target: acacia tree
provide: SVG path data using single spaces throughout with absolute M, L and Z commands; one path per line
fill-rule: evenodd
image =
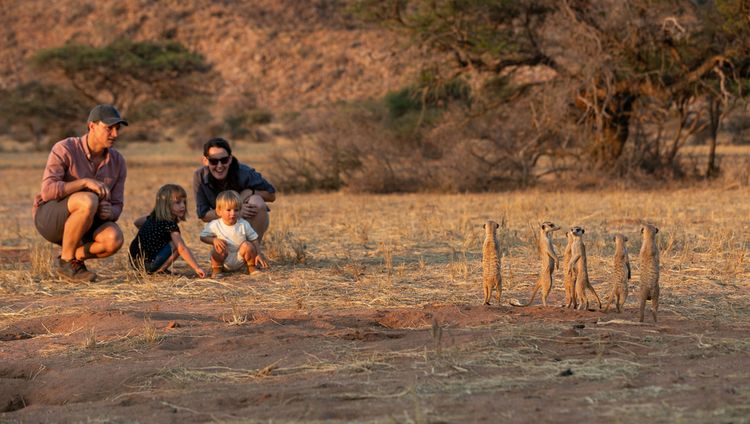
M 589 83 L 576 93 L 578 103 L 583 105 L 582 121 L 593 131 L 591 150 L 596 163 L 603 167 L 611 167 L 623 152 L 633 120 L 646 116 L 663 118 L 670 116 L 670 111 L 677 115 L 678 125 L 665 149 L 652 149 L 648 142 L 642 145 L 656 153 L 656 160 L 661 166 L 676 167 L 677 154 L 688 138 L 707 124 L 701 115 L 707 114 L 697 106 L 702 103 L 715 104 L 717 98 L 727 106 L 731 97 L 741 96 L 741 83 L 747 76 L 746 72 L 735 73 L 735 64 L 745 61 L 746 53 L 742 47 L 745 42 L 730 35 L 725 25 L 729 15 L 718 6 L 729 2 L 705 2 L 701 4 L 690 1 L 624 2 L 617 5 L 612 14 L 593 13 L 586 1 L 562 2 L 562 9 L 576 27 L 588 34 L 595 51 L 588 63 L 586 76 Z M 713 121 L 713 133 L 718 132 L 719 119 Z M 651 114 L 649 108 L 658 108 L 663 113 Z M 715 114 L 718 109 L 709 107 L 709 115 Z M 651 142 L 660 143 L 658 137 Z
M 67 82 L 85 97 L 95 103 L 107 103 L 116 104 L 124 113 L 135 106 L 148 101 L 173 101 L 196 95 L 205 94 L 210 90 L 212 77 L 211 69 L 201 55 L 190 51 L 180 44 L 172 41 L 154 41 L 136 42 L 128 40 L 120 40 L 101 47 L 78 44 L 67 44 L 61 47 L 42 50 L 36 53 L 33 58 L 33 65 L 48 76 L 55 77 Z
M 622 157 L 635 119 L 645 116 L 663 118 L 669 114 L 652 113 L 649 109 L 676 110 L 684 122 L 665 153 L 651 145 L 656 140 L 647 132 L 650 141 L 636 146 L 656 153 L 659 166 L 674 166 L 677 154 L 690 132 L 698 129 L 691 113 L 696 103 L 706 97 L 722 99 L 722 105 L 727 105 L 730 97 L 743 95 L 740 88 L 748 75 L 748 0 L 635 0 L 627 2 L 603 0 L 362 0 L 357 3 L 360 16 L 409 34 L 416 43 L 446 55 L 441 67 L 450 79 L 462 76 L 472 83 L 474 104 L 481 109 L 516 101 L 519 97 L 507 94 L 519 89 L 487 90 L 493 81 L 511 81 L 514 73 L 529 66 L 551 70 L 554 84 L 569 86 L 567 119 L 578 125 L 579 135 L 575 148 L 584 154 L 589 165 L 603 169 L 614 169 Z M 547 79 L 531 83 L 541 85 L 551 84 Z
M 81 125 L 81 117 L 85 117 L 90 107 L 82 97 L 74 90 L 53 85 L 46 85 L 36 81 L 31 81 L 12 88 L 0 94 L 3 100 L 0 104 L 0 122 L 13 133 L 15 139 L 22 141 L 31 141 L 33 150 L 46 150 L 50 141 L 55 141 L 67 135 L 75 134 Z

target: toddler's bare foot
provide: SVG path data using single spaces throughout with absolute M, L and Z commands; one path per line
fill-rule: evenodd
M 222 278 L 225 276 L 223 272 L 222 271 L 222 267 L 212 267 L 211 278 L 218 279 Z

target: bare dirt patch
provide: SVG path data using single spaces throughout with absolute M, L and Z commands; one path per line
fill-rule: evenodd
M 333 310 L 243 309 L 245 320 L 231 325 L 212 302 L 158 302 L 124 305 L 93 305 L 84 312 L 51 314 L 14 321 L 2 334 L 34 334 L 18 340 L 3 337 L 0 347 L 0 404 L 3 420 L 30 422 L 104 420 L 116 422 L 142 416 L 158 422 L 236 421 L 252 417 L 252 421 L 409 421 L 438 422 L 495 421 L 499 415 L 516 422 L 533 421 L 543 414 L 567 423 L 592 418 L 655 418 L 660 422 L 680 415 L 695 423 L 713 417 L 722 422 L 744 422 L 748 415 L 750 360 L 745 329 L 728 323 L 691 321 L 666 311 L 659 325 L 628 325 L 638 317 L 632 307 L 623 314 L 566 311 L 559 308 L 462 305 L 426 305 L 422 307 Z M 52 304 L 61 308 L 77 303 L 71 296 L 27 303 L 42 312 Z

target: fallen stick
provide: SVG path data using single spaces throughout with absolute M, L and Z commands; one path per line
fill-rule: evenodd
M 619 324 L 624 325 L 647 326 L 651 326 L 654 324 L 631 321 L 622 319 L 612 319 L 614 320 L 602 321 L 597 321 L 596 324 L 604 326 L 605 325 L 610 325 Z

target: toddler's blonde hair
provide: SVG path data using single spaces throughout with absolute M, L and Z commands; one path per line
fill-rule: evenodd
M 233 190 L 227 190 L 218 194 L 216 201 L 216 210 L 231 208 L 239 209 L 240 203 L 240 197 L 239 193 Z

